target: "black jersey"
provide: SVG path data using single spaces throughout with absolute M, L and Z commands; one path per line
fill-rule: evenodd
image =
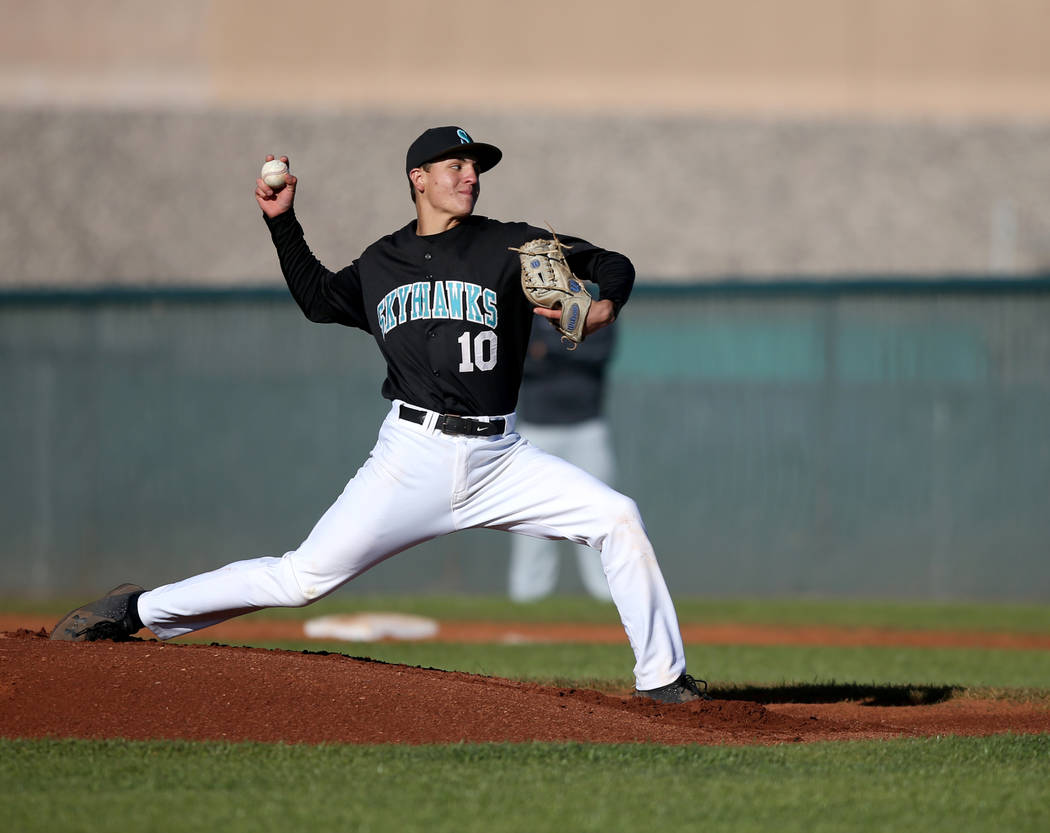
M 351 265 L 335 273 L 324 267 L 307 247 L 301 226 L 291 211 L 267 221 L 291 295 L 311 321 L 357 327 L 373 334 L 388 367 L 381 395 L 444 413 L 472 416 L 508 414 L 515 409 L 534 312 L 521 289 L 519 254 L 509 250 L 550 232 L 524 223 L 507 223 L 472 215 L 444 233 L 417 236 L 415 221 L 369 246 Z M 612 300 L 617 310 L 626 301 L 633 284 L 635 270 L 627 258 L 577 238 L 558 236 L 569 249 L 568 261 L 576 276 L 598 283 L 601 298 Z

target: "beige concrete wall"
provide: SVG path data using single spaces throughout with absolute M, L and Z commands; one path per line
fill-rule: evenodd
M 825 120 L 791 121 L 674 116 L 629 120 L 607 117 L 510 115 L 457 110 L 453 120 L 504 149 L 504 161 L 483 177 L 479 213 L 546 224 L 629 254 L 645 281 L 715 280 L 737 276 L 756 278 L 1030 273 L 1050 269 L 1050 125 L 875 124 Z M 0 285 L 282 284 L 275 257 L 251 192 L 265 153 L 287 153 L 301 182 L 296 205 L 313 248 L 330 268 L 345 266 L 370 242 L 412 218 L 403 169 L 405 148 L 422 129 L 450 115 L 441 111 L 401 116 L 365 111 L 275 115 L 206 110 L 187 112 L 0 112 L 0 148 L 18 172 L 17 190 L 0 202 Z
M 547 106 L 633 114 L 659 112 L 799 113 L 1050 118 L 1050 3 L 1046 0 L 667 0 L 648 4 L 634 0 L 533 0 L 529 4 L 425 0 L 299 0 L 296 4 L 271 0 L 1 0 L 5 26 L 0 29 L 0 104 L 234 105 L 252 107 L 492 107 Z
M 628 253 L 648 282 L 791 276 L 1023 274 L 1050 269 L 1050 0 L 706 0 L 534 2 L 523 4 L 409 0 L 281 3 L 261 0 L 0 0 L 0 170 L 18 173 L 0 206 L 0 287 L 124 284 L 280 284 L 274 257 L 250 192 L 264 154 L 287 152 L 303 182 L 298 206 L 318 254 L 333 267 L 345 264 L 372 240 L 410 219 L 401 166 L 407 144 L 428 125 L 456 123 L 505 149 L 505 161 L 485 179 L 479 212 L 554 226 Z

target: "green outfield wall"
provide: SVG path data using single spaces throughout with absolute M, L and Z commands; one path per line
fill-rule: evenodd
M 608 406 L 620 469 L 617 486 L 638 501 L 673 593 L 721 596 L 844 596 L 1050 601 L 1050 276 L 1012 280 L 791 282 L 638 288 L 623 317 Z M 387 406 L 378 394 L 383 370 L 370 336 L 341 327 L 309 325 L 284 291 L 95 291 L 79 293 L 6 293 L 0 299 L 0 595 L 40 596 L 99 591 L 125 580 L 154 586 L 239 559 L 293 550 L 367 456 Z M 498 593 L 504 589 L 509 537 L 502 533 L 475 530 L 440 539 L 385 562 L 347 587 L 347 592 Z M 560 592 L 582 592 L 572 561 L 565 561 Z

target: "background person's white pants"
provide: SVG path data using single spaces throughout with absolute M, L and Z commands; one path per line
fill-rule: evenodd
M 574 465 L 546 453 L 514 433 L 513 415 L 508 416 L 506 435 L 486 438 L 452 437 L 434 429 L 432 412 L 421 426 L 398 418 L 399 401 L 393 403 L 371 455 L 298 549 L 281 557 L 262 557 L 240 562 L 144 593 L 138 602 L 141 621 L 162 639 L 188 633 L 244 613 L 268 607 L 298 607 L 314 602 L 388 557 L 434 537 L 467 528 L 484 527 L 587 544 L 599 550 L 612 595 L 636 659 L 635 678 L 638 689 L 652 689 L 674 682 L 685 670 L 684 650 L 675 611 L 635 502 Z
M 520 422 L 517 430 L 532 444 L 579 467 L 610 486 L 615 478 L 615 462 L 607 423 L 600 418 L 573 424 L 548 425 Z M 555 589 L 559 573 L 559 543 L 552 540 L 519 535 L 512 537 L 508 585 L 510 599 L 520 602 L 536 600 L 550 595 Z M 585 545 L 576 545 L 574 549 L 581 580 L 586 590 L 593 598 L 611 600 L 611 594 L 599 552 Z

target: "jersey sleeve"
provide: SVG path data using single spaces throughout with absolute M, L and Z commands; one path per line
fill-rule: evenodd
M 634 266 L 626 255 L 596 246 L 580 237 L 574 237 L 559 233 L 558 238 L 566 247 L 566 259 L 573 274 L 598 286 L 598 300 L 611 300 L 614 313 L 619 316 L 619 309 L 625 305 L 634 287 Z M 542 229 L 536 226 L 526 225 L 524 241 L 537 237 L 550 237 L 550 229 Z
M 614 306 L 614 312 L 617 316 L 621 308 L 627 301 L 633 288 L 636 273 L 633 264 L 626 256 L 614 251 L 603 249 L 581 238 L 558 234 L 559 239 L 567 248 L 567 261 L 572 272 L 578 277 L 596 284 L 599 288 L 599 300 L 611 300 Z M 525 229 L 526 239 L 541 237 L 550 238 L 551 231 L 526 224 Z
M 308 319 L 317 323 L 335 323 L 359 328 L 367 332 L 372 332 L 364 311 L 361 284 L 356 262 L 338 272 L 332 272 L 323 265 L 306 245 L 303 228 L 291 210 L 275 218 L 264 217 L 277 252 L 281 268 L 292 296 Z
M 595 248 L 579 254 L 570 253 L 567 258 L 570 267 L 577 276 L 597 284 L 599 288 L 599 300 L 611 300 L 614 308 L 614 314 L 618 316 L 621 308 L 627 301 L 633 288 L 635 277 L 635 270 L 631 261 L 625 256 L 616 252 Z

